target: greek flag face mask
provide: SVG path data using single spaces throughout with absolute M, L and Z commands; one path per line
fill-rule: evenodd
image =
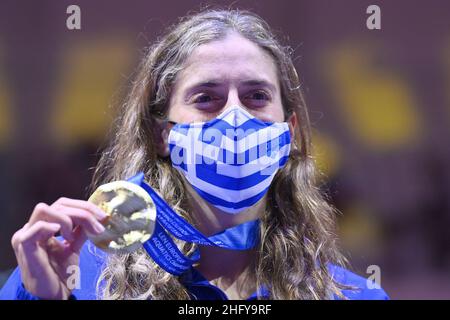
M 216 118 L 206 122 L 197 122 L 189 124 L 175 124 L 170 131 L 168 139 L 172 166 L 181 172 L 200 196 L 216 207 L 227 213 L 234 214 L 238 213 L 258 202 L 266 193 L 277 171 L 286 164 L 289 156 L 291 139 L 288 123 L 265 122 L 256 118 L 238 105 L 225 110 Z

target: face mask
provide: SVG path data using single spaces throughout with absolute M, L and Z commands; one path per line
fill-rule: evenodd
M 200 196 L 219 209 L 227 213 L 236 214 L 254 205 L 265 195 L 277 171 L 284 166 L 289 156 L 291 139 L 288 122 L 277 123 L 261 121 L 240 107 L 236 106 L 227 109 L 214 119 L 209 121 L 174 125 L 170 131 L 168 139 L 172 166 L 181 172 Z

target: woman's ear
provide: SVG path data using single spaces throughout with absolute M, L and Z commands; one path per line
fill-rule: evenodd
M 298 123 L 297 114 L 294 112 L 292 112 L 292 113 L 289 117 L 287 121 L 288 123 L 291 137 L 294 137 L 295 133 L 295 129 L 296 129 Z
M 169 132 L 170 130 L 170 126 L 167 121 L 165 121 L 158 123 L 155 127 L 154 138 L 155 136 L 155 147 L 157 152 L 160 157 L 165 157 L 169 156 L 170 152 L 168 141 Z

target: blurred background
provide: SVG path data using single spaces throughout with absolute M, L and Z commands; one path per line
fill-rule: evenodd
M 275 30 L 283 42 L 295 48 L 295 62 L 301 78 L 314 128 L 317 163 L 324 173 L 323 187 L 342 214 L 338 220 L 344 249 L 356 272 L 366 277 L 368 265 L 378 265 L 381 269 L 381 285 L 393 299 L 430 298 L 450 298 L 450 146 L 450 2 L 434 0 L 367 1 L 363 0 L 257 1 L 174 1 L 132 0 L 114 1 L 0 0 L 0 287 L 17 263 L 9 241 L 14 232 L 22 227 L 37 202 L 51 203 L 61 196 L 86 199 L 90 178 L 114 116 L 114 106 L 119 104 L 126 93 L 143 49 L 179 17 L 208 5 L 219 5 L 252 10 L 262 16 Z M 371 3 L 381 7 L 381 30 L 368 30 L 366 9 Z M 81 8 L 81 30 L 68 30 L 66 8 L 75 3 Z

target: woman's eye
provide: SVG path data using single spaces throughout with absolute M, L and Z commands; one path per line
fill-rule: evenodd
M 196 103 L 207 103 L 212 101 L 215 99 L 210 95 L 206 94 L 202 94 L 195 97 L 194 96 L 193 102 Z
M 264 106 L 271 101 L 271 95 L 264 91 L 260 90 L 251 93 L 246 96 L 245 99 L 249 105 L 260 106 Z
M 194 101 L 198 103 L 203 103 L 208 102 L 212 100 L 210 96 L 206 95 L 203 95 L 199 97 Z
M 257 91 L 247 96 L 251 99 L 256 100 L 270 100 L 270 97 L 266 92 L 262 91 Z

